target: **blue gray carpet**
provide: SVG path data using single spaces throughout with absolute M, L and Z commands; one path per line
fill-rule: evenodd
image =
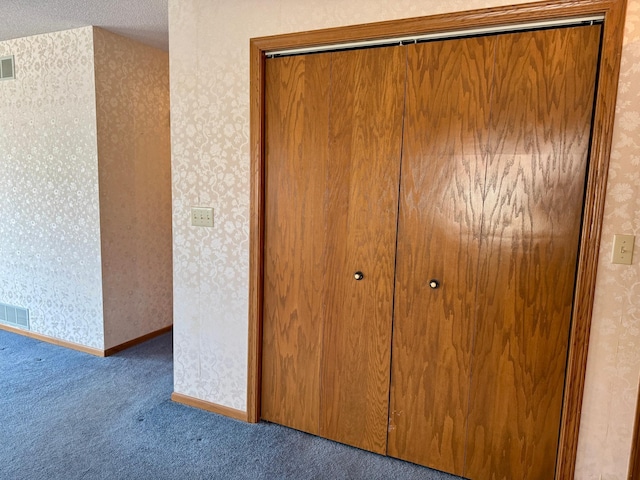
M 363 451 L 272 424 L 248 424 L 174 403 L 169 399 L 172 391 L 172 336 L 167 334 L 108 358 L 98 358 L 0 330 L 0 479 L 5 480 L 121 480 L 269 479 L 408 479 L 453 480 L 458 478 L 408 463 Z

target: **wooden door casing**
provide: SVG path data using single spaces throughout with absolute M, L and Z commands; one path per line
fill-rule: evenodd
M 261 410 L 262 360 L 263 338 L 263 310 L 265 283 L 263 272 L 265 261 L 265 147 L 265 71 L 266 55 L 270 52 L 314 45 L 327 45 L 351 41 L 381 39 L 481 27 L 488 27 L 602 14 L 604 22 L 592 145 L 587 185 L 574 308 L 563 405 L 563 417 L 556 470 L 556 478 L 573 478 L 577 448 L 593 302 L 613 128 L 623 35 L 626 0 L 548 0 L 548 1 L 422 17 L 272 36 L 250 39 L 250 128 L 251 188 L 248 363 L 247 400 L 247 421 L 259 422 Z
M 475 479 L 531 479 L 554 478 L 581 225 L 599 53 L 601 26 L 595 25 L 500 35 L 497 45 L 479 268 L 478 274 L 477 315 L 469 403 L 466 476 Z
M 408 72 L 396 269 L 396 281 L 388 451 L 389 455 L 460 475 L 464 472 L 465 449 L 471 358 L 475 309 L 479 240 L 482 221 L 482 196 L 484 187 L 491 94 L 491 84 L 496 37 L 478 37 L 419 44 L 408 47 Z M 429 282 L 432 278 L 440 281 L 439 289 L 430 289 Z
M 638 393 L 638 397 L 636 405 L 636 412 L 630 458 L 628 476 L 628 480 L 640 480 L 640 387 L 639 385 Z

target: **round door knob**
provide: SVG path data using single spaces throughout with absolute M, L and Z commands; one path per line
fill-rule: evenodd
M 433 279 L 429 281 L 429 284 L 430 288 L 435 289 L 439 288 L 440 284 L 439 280 Z
M 360 271 L 358 271 L 354 273 L 354 279 L 358 281 L 362 280 L 364 277 L 363 273 Z

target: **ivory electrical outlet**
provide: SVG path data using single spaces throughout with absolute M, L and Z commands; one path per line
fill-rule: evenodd
M 618 264 L 624 264 L 631 265 L 632 261 L 635 238 L 635 235 L 626 235 L 616 234 L 614 237 L 612 257 L 611 263 Z
M 214 219 L 213 215 L 214 213 L 213 208 L 209 207 L 191 207 L 191 220 L 193 226 L 213 227 L 214 223 Z

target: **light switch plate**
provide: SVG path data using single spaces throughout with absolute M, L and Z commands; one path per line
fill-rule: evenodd
M 616 234 L 614 237 L 612 257 L 611 263 L 618 264 L 624 264 L 631 265 L 632 263 L 634 245 L 635 239 L 635 235 L 628 235 Z
M 191 220 L 193 226 L 213 227 L 214 221 L 214 212 L 212 207 L 191 207 Z

